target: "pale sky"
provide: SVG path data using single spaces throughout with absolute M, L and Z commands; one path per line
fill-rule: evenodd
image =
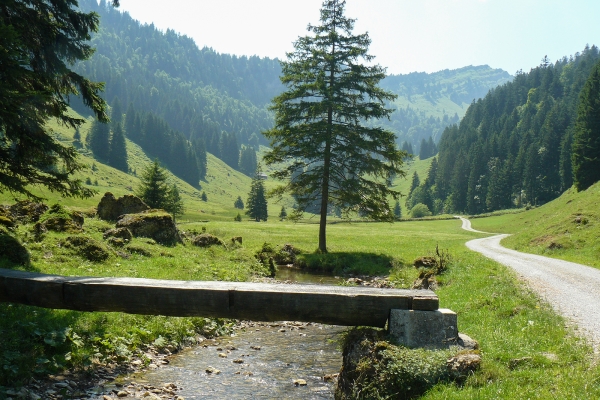
M 354 33 L 368 32 L 372 42 L 369 52 L 376 57 L 375 61 L 392 74 L 403 74 L 411 72 L 434 72 L 445 69 L 454 69 L 470 65 L 488 65 L 494 68 L 501 68 L 512 74 L 521 68 L 525 73 L 539 64 L 546 54 L 552 62 L 583 50 L 586 44 L 600 46 L 600 0 L 347 0 L 346 17 L 357 19 Z M 285 59 L 285 53 L 293 50 L 293 42 L 299 37 L 307 34 L 306 27 L 308 23 L 317 24 L 322 0 L 120 0 L 120 10 L 129 12 L 132 17 L 144 23 L 154 23 L 161 31 L 169 28 L 193 38 L 199 47 L 209 46 L 220 53 Z

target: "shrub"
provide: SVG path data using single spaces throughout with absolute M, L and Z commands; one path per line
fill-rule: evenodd
M 433 215 L 429 209 L 426 205 L 422 203 L 418 203 L 412 208 L 410 212 L 412 218 L 420 218 Z

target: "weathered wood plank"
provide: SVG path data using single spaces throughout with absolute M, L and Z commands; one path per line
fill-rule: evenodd
M 292 320 L 352 326 L 384 326 L 392 309 L 437 310 L 439 305 L 438 297 L 431 291 L 312 285 L 264 284 L 259 283 L 180 281 L 128 278 L 64 277 L 0 269 L 0 301 L 18 303 L 43 307 L 69 309 L 83 311 L 114 311 L 139 314 L 178 316 L 198 316 L 245 319 L 264 321 Z

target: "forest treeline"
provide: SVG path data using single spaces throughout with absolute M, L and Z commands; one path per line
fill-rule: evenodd
M 440 141 L 438 158 L 434 159 L 427 177 L 422 177 L 413 188 L 407 201 L 409 205 L 425 203 L 433 213 L 450 212 L 475 214 L 501 209 L 542 204 L 555 198 L 573 185 L 572 147 L 581 90 L 599 58 L 598 48 L 587 46 L 582 52 L 552 63 L 545 57 L 540 65 L 527 73 L 519 72 L 513 80 L 492 90 L 483 98 L 472 103 L 460 123 L 446 128 Z

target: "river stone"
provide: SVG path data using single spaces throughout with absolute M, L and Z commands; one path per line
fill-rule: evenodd
M 157 242 L 163 244 L 170 245 L 183 242 L 171 215 L 163 210 L 155 209 L 151 209 L 140 213 L 122 215 L 116 224 L 116 228 L 128 228 L 134 237 L 147 237 L 153 239 Z
M 151 208 L 138 197 L 133 195 L 125 195 L 117 199 L 114 196 L 111 192 L 106 192 L 102 199 L 100 201 L 97 207 L 97 214 L 100 219 L 111 221 L 116 221 L 122 215 L 139 213 L 150 209 Z
M 303 379 L 296 379 L 292 381 L 295 386 L 306 386 L 307 384 L 307 382 Z

